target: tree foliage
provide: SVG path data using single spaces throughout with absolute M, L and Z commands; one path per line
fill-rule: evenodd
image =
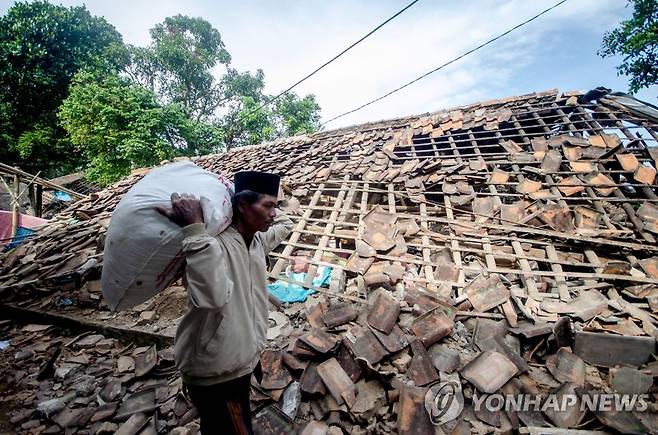
M 218 30 L 205 20 L 179 15 L 167 18 L 150 30 L 151 40 L 147 47 L 125 46 L 118 32 L 102 18 L 94 17 L 83 7 L 66 8 L 38 0 L 31 3 L 16 3 L 0 21 L 0 159 L 33 172 L 40 170 L 48 177 L 86 168 L 89 179 L 103 186 L 128 173 L 132 168 L 152 165 L 175 156 L 192 156 L 224 151 L 233 147 L 316 130 L 319 125 L 319 106 L 312 95 L 301 98 L 292 92 L 273 102 L 265 92 L 265 74 L 259 69 L 254 73 L 239 70 L 231 66 L 231 59 Z
M 240 101 L 232 105 L 230 111 L 220 122 L 225 135 L 225 142 L 229 148 L 268 141 L 278 138 L 317 131 L 319 127 L 320 108 L 312 94 L 300 99 L 296 94 L 291 92 L 283 96 L 269 105 L 262 106 L 257 102 L 270 97 L 260 95 L 258 100 L 250 96 L 242 97 Z
M 66 172 L 80 163 L 56 118 L 57 109 L 67 94 L 69 85 L 76 72 L 84 69 L 108 71 L 121 67 L 128 59 L 120 34 L 102 18 L 92 16 L 85 7 L 66 7 L 54 5 L 45 1 L 30 2 L 19 2 L 13 5 L 4 16 L 0 17 L 0 126 L 2 130 L 0 137 L 0 160 L 14 164 L 19 164 L 27 170 L 42 170 L 47 175 Z
M 230 101 L 239 102 L 245 97 L 249 97 L 256 102 L 260 102 L 262 98 L 265 84 L 264 80 L 265 78 L 264 72 L 259 68 L 254 75 L 248 71 L 244 72 L 240 72 L 236 69 L 229 67 L 226 72 L 222 77 L 220 83 L 220 87 L 222 91 L 222 99 L 224 104 Z
M 287 93 L 275 102 L 274 117 L 278 136 L 289 136 L 302 133 L 311 133 L 318 130 L 320 123 L 320 108 L 315 99 L 315 95 L 310 94 L 300 99 L 295 93 Z
M 238 70 L 230 65 L 231 58 L 222 41 L 220 33 L 205 20 L 178 15 L 166 19 L 151 30 L 151 43 L 147 48 L 131 47 L 132 62 L 128 70 L 131 77 L 157 94 L 163 104 L 178 104 L 191 120 L 196 129 L 210 131 L 206 137 L 210 150 L 215 152 L 247 144 L 253 144 L 283 136 L 314 131 L 319 127 L 319 106 L 311 94 L 301 99 L 294 93 L 287 94 L 270 107 L 265 107 L 253 113 L 258 107 L 271 98 L 264 93 L 265 83 L 265 73 L 259 69 L 254 73 Z M 218 67 L 226 67 L 220 79 L 215 79 L 215 73 Z
M 185 115 L 175 106 L 160 106 L 153 92 L 115 74 L 99 76 L 91 73 L 82 72 L 75 77 L 69 97 L 63 102 L 59 112 L 61 123 L 69 134 L 72 142 L 88 161 L 88 178 L 101 185 L 105 185 L 129 173 L 131 168 L 156 164 L 165 159 L 173 157 L 175 153 L 175 144 L 184 142 L 181 133 L 185 125 Z
M 227 113 L 218 121 L 224 132 L 224 142 L 228 148 L 267 141 L 286 136 L 314 132 L 319 128 L 320 108 L 313 95 L 308 95 L 301 99 L 293 92 L 286 93 L 278 99 L 273 101 L 273 97 L 264 93 L 265 84 L 263 71 L 259 69 L 254 75 L 249 72 L 242 72 L 229 68 L 221 81 L 221 86 L 224 93 L 224 107 Z M 271 101 L 271 104 L 264 104 Z
M 147 48 L 131 47 L 133 56 L 129 71 L 134 79 L 154 91 L 167 103 L 177 103 L 191 119 L 197 121 L 206 120 L 213 115 L 221 100 L 221 90 L 214 78 L 212 70 L 219 64 L 226 65 L 230 63 L 231 57 L 225 48 L 219 32 L 203 19 L 179 15 L 166 18 L 164 22 L 156 25 L 150 32 L 152 41 Z
M 634 6 L 633 14 L 630 20 L 623 21 L 619 27 L 605 34 L 602 43 L 602 47 L 599 53 L 602 57 L 618 55 L 623 56 L 623 61 L 617 68 L 619 74 L 629 76 L 629 91 L 634 93 L 643 88 L 658 83 L 658 0 L 629 0 L 628 4 Z

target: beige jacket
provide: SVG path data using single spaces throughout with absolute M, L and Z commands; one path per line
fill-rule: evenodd
M 231 226 L 214 238 L 206 232 L 204 224 L 193 224 L 184 228 L 183 250 L 186 260 L 184 282 L 188 295 L 188 310 L 177 329 L 175 344 L 175 360 L 184 382 L 195 385 L 210 385 L 230 380 L 250 373 L 258 363 L 260 352 L 266 347 L 266 334 L 268 322 L 268 299 L 266 285 L 266 255 L 277 246 L 292 231 L 293 223 L 289 218 L 278 211 L 274 223 L 267 232 L 256 234 L 249 248 L 236 228 Z

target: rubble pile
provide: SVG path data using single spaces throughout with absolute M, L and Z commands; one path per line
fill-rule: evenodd
M 74 281 L 79 286 L 90 266 L 101 267 L 104 238 L 112 212 L 126 191 L 147 173 L 149 169 L 140 169 L 106 189 L 93 193 L 59 213 L 37 236 L 5 256 L 0 256 L 0 291 L 62 288 L 62 284 Z M 261 145 L 234 149 L 224 154 L 205 156 L 191 159 L 202 168 L 229 176 L 240 170 L 256 170 L 269 171 L 282 174 L 286 184 L 327 180 L 331 175 L 344 174 L 363 175 L 374 161 L 374 150 L 385 142 L 388 155 L 394 158 L 394 148 L 411 140 L 415 130 L 410 124 L 418 121 L 419 117 L 410 117 L 390 122 L 366 125 L 371 131 L 364 133 L 338 130 L 288 138 Z M 473 110 L 478 109 L 479 117 L 471 120 L 473 125 L 485 123 L 492 132 L 496 128 L 497 108 L 504 105 L 506 117 L 511 114 L 509 107 L 543 103 L 556 100 L 556 91 L 547 92 L 473 105 L 463 109 Z M 442 112 L 432 118 L 447 128 L 444 118 L 450 119 L 451 112 Z M 295 190 L 296 200 L 303 199 L 310 191 L 308 187 Z M 463 112 L 454 112 L 454 116 L 463 118 Z M 432 122 L 429 118 L 423 118 L 423 123 Z M 455 128 L 464 125 L 450 123 Z M 402 173 L 409 172 L 407 164 Z
M 264 377 L 260 386 L 254 385 L 257 399 L 278 401 L 277 409 L 260 411 L 261 433 L 284 433 L 301 425 L 303 434 L 327 433 L 334 426 L 346 433 L 435 433 L 436 428 L 427 409 L 427 400 L 433 398 L 430 388 L 448 382 L 456 384 L 465 407 L 448 422 L 439 426 L 445 433 L 514 433 L 522 429 L 536 433 L 578 433 L 577 429 L 606 432 L 612 429 L 624 433 L 655 433 L 658 429 L 658 419 L 653 378 L 658 375 L 655 335 L 645 336 L 632 317 L 616 305 L 621 298 L 610 300 L 595 290 L 585 293 L 572 304 L 573 309 L 554 323 L 522 320 L 513 326 L 488 311 L 509 301 L 510 292 L 495 299 L 491 296 L 485 310 L 474 304 L 466 311 L 467 301 L 458 308 L 414 287 L 394 290 L 381 287 L 368 292 L 368 300 L 358 304 L 330 294 L 285 309 L 288 319 L 274 312 L 268 337 L 273 348 L 262 357 Z M 594 397 L 603 394 L 647 395 L 648 408 L 633 412 L 610 410 L 582 411 L 580 401 L 558 412 L 541 408 L 550 394 Z M 531 408 L 526 412 L 498 412 L 474 407 L 474 397 L 483 399 L 492 394 L 539 396 L 538 409 Z M 487 279 L 474 280 L 479 295 L 501 287 L 501 276 L 492 275 Z M 627 330 L 610 333 L 603 323 L 637 327 L 634 334 Z M 542 432 L 543 428 L 552 428 L 556 432 Z M 282 411 L 296 422 L 281 416 Z
M 0 294 L 30 289 L 60 288 L 64 287 L 76 288 L 85 281 L 90 272 L 98 270 L 102 261 L 102 254 L 104 246 L 104 238 L 111 218 L 111 214 L 123 195 L 146 171 L 141 172 L 117 183 L 108 189 L 93 193 L 59 213 L 43 228 L 39 230 L 37 236 L 2 256 L 0 263 Z M 98 302 L 100 295 L 89 296 Z
M 157 350 L 155 346 L 138 346 L 91 332 L 86 332 L 76 336 L 65 336 L 66 330 L 59 330 L 51 325 L 30 324 L 16 327 L 4 320 L 0 328 L 4 345 L 0 353 L 3 390 L 0 394 L 0 407 L 14 432 L 43 434 L 52 433 L 120 434 L 185 433 L 197 432 L 196 411 L 181 393 L 181 382 L 174 365 L 172 348 Z
M 302 286 L 318 291 L 305 302 L 289 304 L 282 312 L 271 311 L 268 349 L 262 356 L 263 380 L 253 382 L 254 423 L 260 433 L 284 433 L 294 429 L 306 434 L 345 433 L 462 433 L 521 432 L 530 433 L 657 432 L 654 378 L 658 332 L 658 200 L 656 180 L 658 111 L 612 94 L 591 102 L 578 93 L 548 92 L 476 104 L 426 115 L 301 136 L 194 159 L 199 166 L 227 175 L 247 168 L 284 174 L 285 210 L 296 224 L 292 233 L 270 257 L 269 278 L 286 282 L 289 262 L 302 256 L 309 266 Z M 171 341 L 185 304 L 185 290 L 176 286 L 134 310 L 120 314 L 110 313 L 101 301 L 99 282 L 104 235 L 113 207 L 144 171 L 71 206 L 30 241 L 0 257 L 0 294 L 6 306 L 34 314 L 73 317 L 94 330 L 101 323 L 126 339 L 120 332 L 145 333 Z M 541 396 L 542 405 L 549 397 L 574 398 L 569 409 L 490 410 L 475 405 L 493 394 Z M 646 410 L 580 409 L 595 394 L 646 395 Z M 141 412 L 158 429 L 181 427 L 166 410 Z M 17 370 L 36 376 L 32 360 L 15 361 L 2 354 L 12 377 Z M 316 288 L 311 284 L 320 266 L 332 268 L 329 288 Z M 35 412 L 33 401 L 29 417 L 49 429 L 58 423 Z M 463 398 L 441 412 L 448 384 L 452 397 Z M 119 346 L 111 358 L 136 357 Z M 162 354 L 156 364 L 170 364 Z M 101 378 L 126 376 L 107 372 Z M 26 374 L 21 382 L 36 382 Z M 85 423 L 85 432 L 97 429 Z M 121 382 L 128 389 L 133 381 Z
M 255 431 L 262 434 L 297 433 L 305 434 L 434 433 L 435 427 L 426 408 L 429 387 L 450 381 L 456 384 L 465 406 L 456 418 L 439 427 L 446 433 L 511 433 L 523 428 L 557 427 L 607 431 L 606 426 L 624 433 L 654 433 L 658 425 L 653 378 L 658 375 L 654 337 L 645 337 L 630 315 L 616 308 L 616 303 L 595 304 L 606 297 L 594 290 L 572 304 L 574 309 L 554 323 L 520 321 L 514 328 L 491 313 L 459 310 L 437 297 L 413 288 L 395 290 L 377 287 L 361 302 L 346 301 L 342 294 L 313 295 L 304 303 L 289 304 L 283 311 L 270 312 L 269 347 L 261 356 L 262 380 L 251 379 Z M 52 326 L 31 324 L 15 328 L 6 320 L 2 325 L 2 340 L 8 344 L 0 353 L 4 382 L 10 388 L 0 396 L 11 424 L 23 433 L 141 433 L 197 433 L 196 412 L 182 393 L 170 348 L 159 350 L 154 346 L 138 346 L 91 332 L 63 338 Z M 585 394 L 591 393 L 650 394 L 649 409 L 642 412 L 587 412 L 574 405 L 566 412 L 490 412 L 485 409 L 474 410 L 473 398 L 499 392 L 510 395 Z M 625 330 L 602 334 L 594 320 L 622 320 Z M 478 283 L 489 288 L 500 284 L 499 275 Z

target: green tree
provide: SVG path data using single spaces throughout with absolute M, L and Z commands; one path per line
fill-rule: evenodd
M 274 111 L 276 128 L 278 136 L 290 136 L 303 133 L 311 133 L 317 131 L 320 125 L 320 106 L 316 101 L 314 95 L 310 94 L 301 99 L 294 93 L 287 93 L 275 102 L 275 107 Z
M 271 140 L 276 137 L 276 131 L 273 122 L 273 118 L 271 110 L 266 107 L 256 111 L 260 104 L 251 96 L 246 96 L 241 98 L 240 102 L 232 106 L 229 112 L 218 123 L 224 133 L 226 148 L 229 149 L 233 147 L 259 143 Z
M 231 58 L 222 41 L 220 33 L 208 22 L 203 19 L 177 15 L 166 18 L 164 22 L 156 25 L 150 32 L 152 41 L 147 48 L 132 47 L 132 63 L 128 71 L 137 82 L 148 87 L 158 94 L 165 103 L 177 103 L 191 119 L 198 122 L 210 118 L 219 106 L 221 99 L 221 91 L 213 76 L 213 68 L 219 65 L 229 65 Z
M 258 143 L 269 140 L 273 137 L 275 132 L 272 122 L 272 115 L 269 109 L 256 111 L 264 97 L 263 91 L 265 84 L 263 71 L 259 69 L 254 75 L 250 71 L 240 72 L 233 68 L 228 68 L 227 72 L 222 76 L 220 83 L 222 91 L 222 107 L 225 114 L 214 122 L 224 131 L 224 142 L 227 149 L 237 146 Z
M 228 114 L 221 119 L 219 124 L 224 132 L 224 139 L 227 148 L 259 143 L 279 138 L 305 133 L 311 133 L 318 130 L 320 117 L 320 108 L 312 94 L 300 99 L 296 94 L 291 92 L 282 96 L 271 104 L 261 107 L 257 100 L 250 96 L 243 97 L 238 104 L 233 104 Z M 260 95 L 258 100 L 263 100 L 270 97 Z
M 264 103 L 274 100 L 272 96 L 264 95 L 264 72 L 259 69 L 254 75 L 247 71 L 242 73 L 230 68 L 222 78 L 221 83 L 224 94 L 224 106 L 226 113 L 218 122 L 224 132 L 224 142 L 227 148 L 258 143 L 296 134 L 315 132 L 319 128 L 320 108 L 312 94 L 300 99 L 298 95 L 291 91 L 269 104 Z
M 241 72 L 230 66 L 231 58 L 218 32 L 206 20 L 179 15 L 167 18 L 151 30 L 151 43 L 146 47 L 126 47 L 117 31 L 102 18 L 94 17 L 83 7 L 66 8 L 38 0 L 31 3 L 16 3 L 0 21 L 0 159 L 46 176 L 61 174 L 86 167 L 89 178 L 103 186 L 128 173 L 131 168 L 150 165 L 177 155 L 200 155 L 317 129 L 320 109 L 312 95 L 301 98 L 294 94 L 287 95 L 274 103 L 261 108 L 271 97 L 264 93 L 265 77 L 262 70 Z
M 189 134 L 188 138 L 199 137 L 196 152 L 216 152 L 236 146 L 257 143 L 286 135 L 315 131 L 319 126 L 319 106 L 311 94 L 301 99 L 293 93 L 285 96 L 269 107 L 251 113 L 271 97 L 264 94 L 265 78 L 263 71 L 259 69 L 253 74 L 248 71 L 241 72 L 230 66 L 231 57 L 222 41 L 220 33 L 203 19 L 178 15 L 166 19 L 151 30 L 151 43 L 145 48 L 131 47 L 131 62 L 128 73 L 133 80 L 152 90 L 163 104 L 178 104 L 190 120 L 189 130 L 197 132 Z M 214 77 L 221 68 L 226 68 L 218 80 Z
M 598 54 L 604 57 L 619 55 L 623 56 L 623 61 L 617 68 L 619 74 L 630 76 L 629 87 L 629 92 L 634 93 L 643 88 L 658 83 L 658 0 L 629 0 L 628 5 L 632 4 L 634 9 L 631 19 L 622 22 L 619 27 L 605 34 L 602 43 L 602 47 Z
M 128 59 L 120 34 L 102 18 L 92 16 L 85 7 L 66 7 L 54 5 L 45 1 L 15 3 L 0 20 L 0 129 L 0 160 L 48 176 L 61 174 L 72 170 L 81 163 L 80 157 L 75 154 L 72 145 L 66 138 L 66 133 L 58 124 L 56 115 L 58 107 L 67 95 L 70 82 L 77 71 L 84 70 L 112 71 L 124 65 Z
M 226 72 L 222 77 L 220 83 L 220 87 L 222 91 L 222 103 L 226 103 L 230 101 L 240 103 L 244 97 L 249 97 L 256 102 L 260 102 L 263 97 L 263 92 L 265 84 L 264 79 L 264 72 L 259 68 L 254 75 L 248 71 L 242 72 L 229 67 Z
M 61 106 L 59 116 L 62 125 L 69 134 L 72 142 L 88 161 L 87 178 L 101 185 L 106 185 L 128 174 L 132 168 L 150 166 L 178 155 L 188 154 L 186 135 L 194 135 L 184 111 L 174 104 L 165 106 L 159 104 L 154 93 L 147 89 L 115 74 L 99 76 L 82 71 L 75 77 L 68 97 Z

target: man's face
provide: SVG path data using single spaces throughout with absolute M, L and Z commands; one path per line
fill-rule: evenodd
M 275 211 L 275 207 L 277 203 L 277 198 L 273 196 L 265 194 L 262 194 L 258 201 L 252 204 L 241 203 L 240 210 L 245 223 L 255 231 L 266 232 L 272 224 L 276 213 Z

